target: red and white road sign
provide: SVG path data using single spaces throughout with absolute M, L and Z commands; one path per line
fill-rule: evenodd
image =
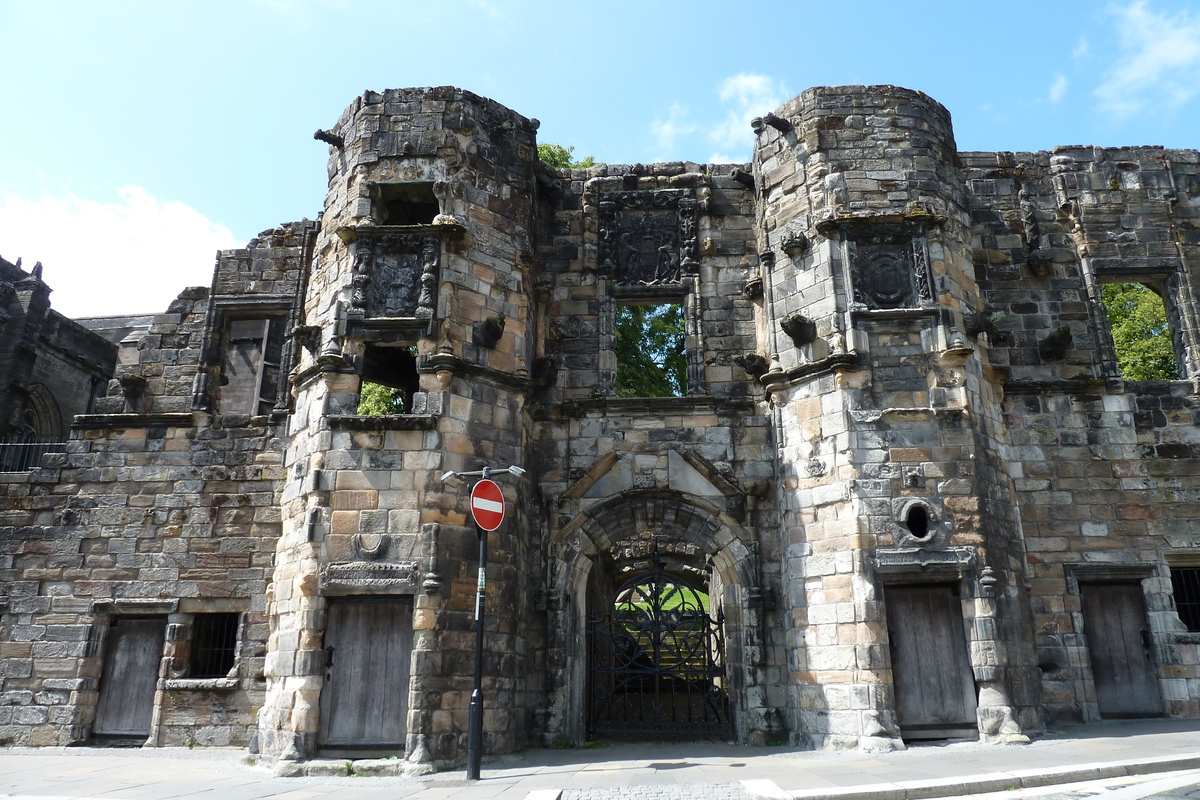
M 479 527 L 486 531 L 493 531 L 503 522 L 505 509 L 504 498 L 500 488 L 494 481 L 484 479 L 476 483 L 472 489 L 470 499 L 472 515 Z

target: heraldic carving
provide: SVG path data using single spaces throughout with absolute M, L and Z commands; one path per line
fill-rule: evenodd
M 368 233 L 360 228 L 356 245 L 352 298 L 352 307 L 365 317 L 410 317 L 433 318 L 441 238 L 433 234 Z
M 602 193 L 599 200 L 599 219 L 600 227 L 599 260 L 603 273 L 616 276 L 618 285 L 656 285 L 681 283 L 684 274 L 696 274 L 699 266 L 697 259 L 697 202 L 687 189 Z
M 870 309 L 910 308 L 931 304 L 932 297 L 923 237 L 904 233 L 881 232 L 860 234 L 856 239 L 856 252 L 852 262 L 854 293 L 854 301 Z

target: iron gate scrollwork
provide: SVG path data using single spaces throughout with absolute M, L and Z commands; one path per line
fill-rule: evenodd
M 714 618 L 707 611 L 704 592 L 658 565 L 625 582 L 615 593 L 612 604 L 590 620 L 590 707 L 589 730 L 590 736 L 727 737 L 731 732 L 724 662 L 723 613 Z

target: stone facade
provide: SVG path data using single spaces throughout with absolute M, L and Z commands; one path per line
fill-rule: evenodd
M 900 748 L 905 740 L 965 735 L 1018 743 L 1053 722 L 1124 714 L 1200 716 L 1200 637 L 1180 620 L 1171 578 L 1199 567 L 1200 318 L 1192 285 L 1200 268 L 1200 152 L 1062 147 L 1051 153 L 958 153 L 947 110 L 921 93 L 889 86 L 813 88 L 757 121 L 753 164 L 670 163 L 552 171 L 536 159 L 536 122 L 471 93 L 447 87 L 364 93 L 320 139 L 329 145 L 329 187 L 319 222 L 288 223 L 219 256 L 211 288 L 187 290 L 124 349 L 106 394 L 77 418 L 67 452 L 0 483 L 0 739 L 56 745 L 107 737 L 164 744 L 240 744 L 274 761 L 364 750 L 450 764 L 463 759 L 473 660 L 477 541 L 465 497 L 443 474 L 519 464 L 526 478 L 502 481 L 510 516 L 488 539 L 484 743 L 489 754 L 601 736 L 623 679 L 598 667 L 633 640 L 602 637 L 604 613 L 635 613 L 628 589 L 650 573 L 699 587 L 715 631 L 702 648 L 718 666 L 700 682 L 675 672 L 654 684 L 691 696 L 697 682 L 718 726 L 668 732 L 820 747 Z M 1165 297 L 1183 380 L 1138 383 L 1121 380 L 1098 286 L 1115 280 L 1145 283 Z M 675 397 L 626 396 L 615 320 L 627 306 L 674 307 L 682 318 L 684 384 Z M 405 413 L 364 417 L 357 409 L 364 380 L 405 389 Z M 223 623 L 235 624 L 216 676 L 199 655 Z M 1113 664 L 1141 674 L 1141 694 L 1113 696 Z M 957 717 L 915 689 L 925 682 L 964 699 Z M 1132 627 L 1119 629 L 1097 609 L 1120 608 Z M 141 691 L 142 718 L 121 705 Z M 139 690 L 119 676 L 147 673 Z
M 60 441 L 65 439 L 75 415 L 91 412 L 94 400 L 102 395 L 115 366 L 116 348 L 101 336 L 50 309 L 50 288 L 42 279 L 42 266 L 39 261 L 28 274 L 21 267 L 20 259 L 14 264 L 0 258 L 0 428 L 4 441 L 25 438 Z

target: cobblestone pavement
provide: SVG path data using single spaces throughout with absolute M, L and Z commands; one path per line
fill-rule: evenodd
M 716 784 L 666 784 L 608 788 L 568 789 L 562 793 L 561 800 L 749 800 L 749 796 L 740 783 L 718 783 Z
M 803 751 L 783 747 L 753 748 L 716 743 L 658 743 L 616 744 L 576 750 L 534 750 L 484 760 L 482 781 L 468 781 L 461 769 L 418 777 L 365 774 L 365 761 L 352 774 L 344 760 L 307 762 L 314 770 L 302 777 L 280 777 L 239 750 L 59 748 L 0 748 L 0 800 L 49 800 L 53 798 L 101 798 L 105 800 L 393 800 L 777 800 L 877 800 L 881 792 L 888 797 L 952 798 L 985 785 L 994 793 L 968 795 L 975 800 L 1200 800 L 1200 720 L 1156 720 L 1084 726 L 1060 732 L 1025 746 L 999 747 L 977 743 L 958 743 L 886 753 Z M 403 762 L 383 761 L 383 767 L 403 768 Z M 1014 791 L 1012 785 L 1038 787 Z

